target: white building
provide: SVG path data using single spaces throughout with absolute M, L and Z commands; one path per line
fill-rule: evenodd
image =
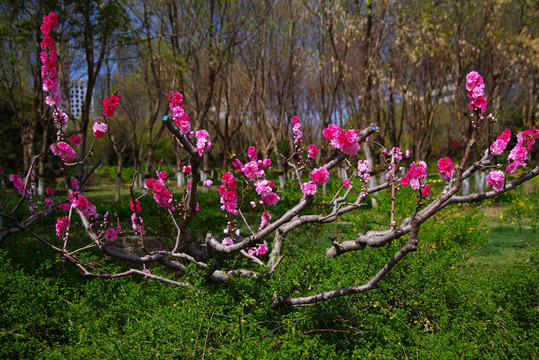
M 69 90 L 68 94 L 70 107 L 71 107 L 71 112 L 75 117 L 79 117 L 82 113 L 83 103 L 86 95 L 87 83 L 86 79 L 72 79 L 70 82 Z M 61 107 L 67 110 L 67 102 L 64 98 L 62 101 Z M 93 109 L 93 98 L 90 108 L 90 113 Z

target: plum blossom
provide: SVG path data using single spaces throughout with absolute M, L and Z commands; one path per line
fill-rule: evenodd
M 46 194 L 50 196 L 54 195 L 55 192 L 53 188 L 52 187 L 48 187 L 47 189 L 46 187 Z
M 121 226 L 119 225 L 115 228 L 109 228 L 106 233 L 104 237 L 106 241 L 115 241 L 118 237 L 118 235 L 121 231 Z
M 92 129 L 93 131 L 93 135 L 97 138 L 103 138 L 108 129 L 108 125 L 106 123 L 98 121 L 97 121 L 93 123 Z
M 13 174 L 9 176 L 9 179 L 17 190 L 20 195 L 22 195 L 24 189 L 24 185 L 20 176 L 16 174 Z
M 271 219 L 272 215 L 267 212 L 263 212 L 262 216 L 261 217 L 261 223 L 259 229 L 259 231 L 267 225 Z
M 72 146 L 76 146 L 80 144 L 82 140 L 81 140 L 80 136 L 74 134 L 69 137 L 70 142 L 74 145 Z
M 454 167 L 451 158 L 447 157 L 448 158 L 443 158 L 439 159 L 437 164 L 438 168 L 441 178 L 445 180 L 449 180 L 453 177 L 454 171 Z
M 497 138 L 495 142 L 491 145 L 491 148 L 492 156 L 496 156 L 502 154 L 505 150 L 510 140 L 511 136 L 511 132 L 510 130 L 506 128 Z
M 209 187 L 213 185 L 213 181 L 211 180 L 207 180 L 203 182 L 203 186 Z
M 495 192 L 499 192 L 503 190 L 505 182 L 505 174 L 501 171 L 493 171 L 488 174 L 487 178 L 487 182 L 492 186 L 493 186 L 493 189 Z
M 189 165 L 183 167 L 183 172 L 187 174 L 191 173 L 191 166 Z
M 69 220 L 68 216 L 64 216 L 57 219 L 56 226 L 55 225 L 56 231 L 56 235 L 59 237 L 63 237 L 69 225 Z
M 167 179 L 167 175 L 166 171 L 162 171 L 158 173 L 158 177 L 160 180 L 164 180 Z
M 96 208 L 86 197 L 82 195 L 77 191 L 70 194 L 69 198 L 73 207 L 80 211 L 85 217 L 92 218 L 97 216 L 96 212 Z
M 267 253 L 268 249 L 266 245 L 264 244 L 260 244 L 255 251 L 255 253 L 257 256 L 261 256 Z
M 118 94 L 114 94 L 107 98 L 105 97 L 103 101 L 103 114 L 105 117 L 109 117 L 113 116 L 117 106 L 118 106 L 120 99 L 120 95 Z
M 67 163 L 71 163 L 75 161 L 76 154 L 74 150 L 66 143 L 62 141 L 61 141 L 56 144 L 51 144 L 50 147 L 51 151 L 56 155 L 60 157 L 63 161 Z
M 310 174 L 311 179 L 312 179 L 315 184 L 325 184 L 327 181 L 329 177 L 329 171 L 323 166 L 313 170 Z
M 307 146 L 307 155 L 309 159 L 314 159 L 317 155 L 319 151 L 318 150 L 317 146 L 315 144 L 311 144 Z
M 301 186 L 301 190 L 304 195 L 309 196 L 315 195 L 317 191 L 317 187 L 315 183 L 311 181 L 312 182 L 307 182 L 302 184 Z
M 211 142 L 209 139 L 209 135 L 207 131 L 205 130 L 200 130 L 195 133 L 196 145 L 199 155 L 200 156 L 202 156 L 203 152 L 207 150 L 211 147 Z
M 466 89 L 471 100 L 469 104 L 470 110 L 479 109 L 483 114 L 486 110 L 487 102 L 484 96 L 484 91 L 485 87 L 483 79 L 479 73 L 475 71 L 473 71 L 466 75 Z
M 343 180 L 343 182 L 342 186 L 346 188 L 348 188 L 350 185 L 350 181 L 348 179 L 344 179 L 346 180 Z

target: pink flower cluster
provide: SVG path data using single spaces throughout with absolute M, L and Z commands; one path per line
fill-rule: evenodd
M 316 184 L 312 181 L 309 182 L 306 182 L 301 185 L 301 189 L 302 193 L 306 196 L 311 196 L 317 193 L 317 188 Z
M 209 139 L 209 135 L 207 131 L 205 130 L 200 130 L 195 133 L 196 145 L 199 155 L 200 156 L 202 156 L 203 152 L 207 150 L 211 147 L 211 142 Z
M 180 92 L 170 91 L 168 97 L 170 102 L 169 107 L 172 112 L 172 116 L 176 127 L 179 128 L 180 132 L 187 135 L 190 131 L 190 120 L 188 114 L 185 112 L 184 107 L 183 95 Z
M 9 176 L 9 179 L 17 190 L 20 195 L 23 195 L 24 185 L 20 176 L 16 174 L 13 174 Z
M 97 138 L 103 138 L 108 129 L 108 125 L 105 122 L 97 121 L 95 122 L 94 122 L 92 127 L 93 133 L 93 135 Z
M 502 154 L 505 150 L 510 140 L 511 136 L 511 132 L 510 130 L 506 128 L 504 132 L 503 132 L 498 136 L 496 141 L 491 145 L 491 148 L 492 156 L 496 156 Z
M 106 233 L 104 237 L 106 241 L 115 241 L 118 237 L 118 235 L 121 231 L 121 226 L 119 225 L 114 228 L 109 228 Z
M 264 244 L 260 244 L 259 246 L 255 248 L 251 248 L 247 251 L 249 255 L 252 255 L 261 256 L 267 253 L 268 249 L 266 245 Z
M 40 54 L 40 58 L 42 63 L 41 72 L 41 76 L 43 80 L 43 91 L 53 94 L 47 96 L 45 101 L 48 106 L 58 106 L 61 102 L 60 92 L 58 84 L 57 69 L 57 52 L 54 40 L 50 34 L 51 31 L 57 31 L 58 22 L 57 13 L 52 12 L 43 17 L 43 23 L 40 28 L 40 29 L 44 36 L 40 45 L 43 50 Z
M 410 170 L 405 176 L 400 179 L 401 184 L 404 186 L 410 185 L 415 191 L 421 189 L 422 194 L 427 197 L 430 192 L 430 185 L 426 185 L 426 176 L 427 178 L 426 169 L 427 165 L 424 161 L 420 161 L 411 164 Z
M 58 156 L 66 163 L 71 163 L 75 161 L 75 159 L 76 155 L 74 150 L 65 142 L 61 141 L 56 144 L 52 144 L 50 145 L 50 149 L 54 154 Z
M 120 99 L 120 94 L 114 94 L 107 98 L 105 97 L 103 101 L 103 114 L 105 117 L 109 117 L 113 116 L 117 106 L 118 106 Z
M 222 205 L 220 210 L 226 211 L 234 215 L 238 214 L 237 207 L 237 197 L 236 180 L 231 172 L 227 172 L 223 174 L 221 181 L 223 185 L 218 186 L 218 191 L 221 196 L 220 201 Z
M 323 166 L 313 170 L 310 174 L 310 176 L 312 180 L 315 184 L 324 184 L 328 181 L 329 175 L 329 171 Z
M 58 129 L 58 133 L 59 133 L 61 137 L 63 133 L 63 129 L 66 124 L 68 119 L 67 114 L 60 109 L 56 109 L 53 113 L 53 116 L 56 127 Z
M 439 159 L 437 164 L 438 168 L 441 178 L 445 180 L 449 180 L 453 177 L 454 171 L 454 166 L 451 158 L 447 157 L 448 158 L 443 158 Z
M 336 125 L 332 124 L 327 128 L 323 130 L 323 135 L 326 140 L 330 141 L 330 145 L 336 149 L 340 149 L 343 153 L 350 156 L 356 156 L 359 150 L 359 145 L 358 140 L 359 130 L 348 130 L 342 129 Z
M 346 180 L 343 180 L 342 186 L 346 188 L 348 188 L 350 185 L 350 181 L 348 179 L 344 179 Z
M 359 160 L 358 163 L 358 176 L 363 179 L 364 182 L 368 182 L 368 181 L 370 178 L 369 168 L 369 164 L 368 160 Z
M 97 217 L 96 211 L 96 207 L 84 196 L 80 194 L 81 193 L 77 191 L 70 194 L 69 198 L 73 207 L 79 210 L 84 216 L 88 218 L 92 218 Z
M 317 155 L 319 151 L 318 150 L 317 146 L 315 144 L 311 144 L 307 146 L 307 150 L 308 158 L 310 159 L 314 159 Z
M 484 91 L 485 87 L 483 79 L 479 73 L 475 71 L 473 71 L 466 75 L 466 89 L 468 93 L 468 97 L 472 99 L 470 100 L 469 106 L 472 111 L 478 109 L 483 113 L 486 111 L 487 102 L 484 95 Z
M 267 225 L 268 225 L 270 220 L 271 220 L 271 214 L 267 212 L 263 212 L 262 216 L 261 217 L 261 223 L 259 229 L 259 231 Z
M 69 220 L 68 216 L 64 216 L 57 219 L 56 225 L 55 227 L 56 231 L 56 235 L 59 237 L 63 237 L 64 236 L 66 231 L 69 226 Z
M 493 186 L 493 190 L 496 192 L 499 192 L 503 190 L 504 186 L 505 174 L 501 171 L 493 171 L 488 174 L 487 178 L 487 182 L 492 186 Z
M 251 180 L 255 178 L 261 178 L 265 176 L 264 168 L 265 168 L 271 165 L 271 159 L 257 160 L 256 150 L 252 145 L 248 151 L 250 162 L 243 164 L 238 159 L 234 159 L 233 162 L 234 167 L 243 174 L 246 178 Z
M 255 190 L 265 204 L 270 206 L 276 204 L 280 200 L 279 196 L 271 189 L 276 185 L 271 181 L 267 180 L 259 180 L 254 184 Z
M 135 201 L 135 205 L 133 205 L 133 201 L 131 199 L 130 204 L 130 208 L 133 213 L 131 217 L 132 227 L 136 234 L 137 233 L 141 233 L 143 236 L 145 233 L 145 229 L 142 223 L 143 220 L 140 216 L 141 209 L 140 202 L 141 201 L 137 200 Z M 150 180 L 154 180 L 156 179 L 152 179 Z
M 76 146 L 81 143 L 82 139 L 81 140 L 80 136 L 74 134 L 69 137 L 70 142 L 74 145 L 72 146 Z
M 509 164 L 507 167 L 506 171 L 510 174 L 514 173 L 519 166 L 527 167 L 526 161 L 528 158 L 528 153 L 531 149 L 537 139 L 539 139 L 539 128 L 533 125 L 533 127 L 522 132 L 517 135 L 517 145 L 511 150 L 507 160 Z
M 158 205 L 165 209 L 169 209 L 173 212 L 175 209 L 172 195 L 169 190 L 165 185 L 164 181 L 160 178 L 158 179 L 148 178 L 145 183 L 147 188 L 152 190 L 154 194 L 154 199 Z
M 300 118 L 296 116 L 295 115 L 292 119 L 293 127 L 294 139 L 294 143 L 296 146 L 296 148 L 299 148 L 303 134 L 301 130 L 301 127 Z

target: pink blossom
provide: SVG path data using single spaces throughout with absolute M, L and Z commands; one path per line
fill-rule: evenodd
M 428 199 L 429 194 L 431 189 L 429 184 L 425 185 L 421 190 L 421 193 Z
M 136 209 L 136 213 L 140 213 L 141 211 L 140 199 L 139 201 L 137 198 L 135 202 L 136 206 L 133 206 L 133 202 L 134 201 L 130 200 L 130 208 L 132 212 L 135 212 L 135 208 Z
M 137 214 L 133 213 L 131 217 L 132 225 L 133 230 L 137 233 L 141 233 L 143 236 L 145 233 L 145 229 L 143 225 L 140 223 L 142 223 L 142 219 L 139 215 L 138 217 Z
M 327 181 L 329 176 L 329 172 L 326 168 L 322 166 L 314 170 L 309 174 L 311 178 L 315 184 L 325 184 Z
M 251 161 L 255 161 L 257 160 L 257 156 L 255 147 L 254 146 L 250 146 L 248 149 L 248 156 L 250 160 Z
M 70 142 L 74 145 L 72 146 L 76 146 L 80 144 L 82 140 L 81 140 L 80 136 L 74 134 L 69 137 Z
M 108 126 L 106 123 L 98 121 L 94 122 L 92 127 L 93 133 L 93 135 L 97 138 L 102 138 L 107 131 L 108 130 Z
M 359 172 L 360 172 L 364 173 L 369 171 L 369 164 L 368 160 L 359 160 L 358 163 L 358 168 Z
M 52 187 L 48 187 L 47 189 L 46 187 L 46 194 L 50 196 L 54 195 L 54 189 Z
M 117 106 L 119 103 L 120 99 L 120 95 L 118 94 L 114 94 L 107 98 L 105 97 L 103 101 L 103 105 L 104 111 L 103 109 L 103 114 L 105 117 L 109 117 L 113 116 Z
M 271 219 L 271 214 L 264 212 L 261 217 L 261 225 L 260 223 L 259 231 L 267 225 Z
M 74 162 L 76 155 L 75 151 L 66 143 L 62 141 L 55 144 L 51 144 L 50 147 L 51 151 L 56 155 L 60 157 L 63 161 L 67 163 L 71 163 Z
M 315 183 L 311 181 L 312 182 L 307 182 L 302 184 L 301 186 L 301 190 L 304 195 L 309 196 L 315 195 L 317 191 L 317 187 Z
M 493 171 L 488 174 L 487 178 L 487 182 L 491 185 L 492 185 L 495 192 L 499 192 L 503 190 L 504 186 L 505 174 L 501 171 Z
M 183 108 L 184 106 L 183 96 L 181 93 L 174 91 L 170 91 L 169 94 L 168 98 L 172 107 L 176 107 L 177 106 Z
M 318 149 L 316 145 L 315 144 L 311 144 L 307 146 L 307 148 L 308 158 L 313 159 L 317 156 L 318 152 Z
M 64 216 L 62 219 L 62 217 L 57 219 L 56 226 L 56 235 L 59 237 L 63 237 L 69 225 L 69 220 L 68 216 Z
M 258 247 L 255 251 L 255 252 L 257 256 L 261 256 L 267 253 L 268 249 L 266 245 L 264 244 L 262 244 L 258 246 Z
M 468 95 L 471 99 L 469 106 L 472 111 L 475 109 L 480 109 L 483 114 L 486 110 L 487 101 L 484 96 L 484 90 L 485 86 L 483 82 L 483 79 L 480 74 L 475 71 L 473 71 L 467 74 L 466 81 L 466 90 L 468 91 Z
M 42 49 L 46 49 L 51 48 L 54 43 L 54 39 L 49 35 L 45 35 L 40 45 Z
M 43 202 L 45 207 L 49 207 L 52 203 L 52 199 L 48 198 L 45 198 Z
M 165 180 L 167 178 L 167 174 L 166 171 L 162 171 L 158 173 L 158 178 L 161 180 Z
M 506 171 L 511 174 L 515 172 L 517 167 L 521 166 L 526 167 L 526 161 L 528 156 L 528 152 L 526 148 L 521 143 L 517 143 L 517 145 L 511 150 L 509 155 L 507 159 L 509 164 Z
M 209 187 L 213 185 L 213 181 L 211 180 L 207 180 L 203 182 L 203 186 Z
M 191 166 L 189 165 L 183 167 L 183 172 L 187 174 L 191 173 Z
M 443 158 L 439 159 L 437 164 L 438 168 L 441 178 L 445 180 L 449 180 L 453 177 L 454 171 L 454 166 L 452 161 L 449 157 L 447 158 Z
M 63 203 L 59 205 L 58 208 L 63 211 L 69 211 L 71 207 L 71 204 L 69 203 Z
M 350 181 L 348 179 L 344 179 L 346 180 L 343 180 L 343 182 L 342 186 L 346 188 L 348 188 L 350 185 Z
M 118 237 L 119 232 L 120 234 L 121 229 L 120 225 L 115 228 L 109 228 L 106 233 L 104 237 L 106 241 L 115 241 Z
M 21 194 L 22 195 L 24 187 L 22 180 L 19 175 L 15 174 L 13 174 L 9 176 L 9 179 L 17 190 L 19 194 Z
M 272 192 L 268 193 L 267 193 L 262 196 L 262 200 L 269 206 L 275 205 L 280 199 L 278 195 L 276 193 Z
M 223 239 L 222 242 L 223 245 L 227 245 L 228 246 L 233 245 L 234 242 L 233 241 L 230 237 L 227 237 Z
M 403 186 L 405 186 L 409 185 L 410 181 L 410 177 L 408 175 L 404 175 L 406 176 L 400 178 L 399 180 Z

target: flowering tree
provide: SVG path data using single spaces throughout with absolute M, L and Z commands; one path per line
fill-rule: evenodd
M 533 127 L 517 134 L 516 143 L 507 157 L 507 165 L 497 160 L 505 151 L 512 137 L 508 128 L 483 152 L 479 160 L 471 163 L 470 158 L 478 143 L 479 135 L 486 130 L 490 135 L 490 128 L 495 119 L 492 115 L 485 116 L 487 104 L 482 76 L 472 71 L 467 78 L 467 93 L 470 98 L 470 115 L 473 123 L 462 158 L 456 167 L 451 158 L 438 159 L 438 172 L 446 184 L 440 194 L 433 194 L 427 180 L 427 163 L 423 161 L 412 162 L 407 173 L 400 177 L 402 160 L 410 154 L 398 148 L 382 149 L 382 156 L 387 169 L 386 181 L 375 187 L 367 187 L 370 176 L 368 160 L 357 160 L 360 145 L 380 130 L 375 124 L 362 129 L 348 129 L 330 124 L 322 133 L 336 154 L 321 165 L 314 163 L 319 150 L 315 144 L 303 145 L 301 119 L 293 117 L 294 153 L 290 158 L 281 157 L 295 173 L 295 187 L 302 197 L 281 215 L 274 217 L 273 206 L 281 201 L 282 191 L 266 176 L 271 159 L 259 159 L 256 147 L 249 147 L 246 158 L 238 154 L 230 154 L 233 169 L 222 174 L 217 189 L 220 197 L 221 209 L 228 224 L 222 229 L 211 227 L 206 230 L 204 239 L 196 239 L 191 225 L 201 209 L 197 200 L 200 187 L 212 187 L 212 181 L 201 182 L 201 161 L 212 145 L 207 130 L 193 129 L 181 94 L 174 91 L 169 92 L 169 113 L 163 117 L 166 128 L 189 155 L 189 164 L 183 168 L 189 179 L 183 199 L 174 197 L 165 182 L 167 173 L 156 170 L 155 176 L 146 180 L 144 193 L 138 197 L 131 191 L 131 230 L 122 229 L 119 222 L 108 211 L 101 217 L 91 201 L 80 191 L 79 182 L 70 177 L 71 167 L 77 164 L 75 151 L 64 139 L 65 114 L 57 107 L 53 90 L 49 102 L 54 109 L 53 116 L 58 128 L 58 141 L 51 146 L 51 151 L 58 156 L 65 177 L 69 199 L 67 207 L 68 215 L 60 216 L 56 223 L 56 235 L 62 239 L 62 247 L 55 246 L 40 235 L 36 237 L 61 254 L 62 258 L 75 264 L 84 276 L 112 278 L 135 274 L 178 286 L 191 286 L 188 282 L 178 281 L 151 273 L 144 266 L 151 263 L 173 270 L 176 274 L 185 274 L 189 265 L 196 267 L 197 271 L 208 280 L 222 282 L 237 276 L 261 278 L 272 274 L 285 256 L 284 245 L 290 232 L 307 224 L 327 224 L 335 221 L 344 214 L 362 210 L 368 197 L 382 191 L 391 192 L 391 217 L 386 229 L 357 234 L 354 239 L 338 241 L 336 236 L 331 236 L 332 246 L 324 251 L 329 258 L 349 252 L 386 246 L 396 239 L 407 237 L 407 241 L 365 285 L 346 287 L 304 297 L 275 296 L 274 305 L 302 305 L 372 290 L 401 259 L 418 248 L 420 228 L 425 221 L 450 204 L 481 201 L 511 190 L 539 174 L 539 164 L 532 165 L 528 155 L 539 136 L 539 128 Z M 140 202 L 142 196 L 152 196 L 176 232 L 171 248 L 155 250 L 149 244 L 153 237 L 147 234 L 144 221 L 145 211 Z M 350 170 L 356 169 L 361 186 L 353 186 L 350 179 L 345 179 L 340 188 L 326 205 L 331 210 L 324 214 L 306 214 L 317 198 L 319 187 L 328 181 L 330 170 L 343 164 Z M 131 269 L 118 273 L 102 273 L 84 260 L 79 253 L 92 248 L 108 256 L 134 264 Z M 492 190 L 462 196 L 458 195 L 462 182 L 477 171 L 486 168 L 493 170 L 487 178 Z M 416 193 L 417 203 L 413 211 L 401 217 L 395 217 L 395 202 L 401 188 L 409 185 Z M 120 97 L 117 93 L 104 100 L 103 118 L 93 124 L 94 142 L 108 131 L 107 118 L 113 116 Z M 76 248 L 69 240 L 69 230 L 75 213 L 79 217 L 89 242 Z M 218 260 L 224 257 L 244 257 L 253 265 L 242 269 L 228 269 Z M 137 242 L 143 252 L 139 255 L 119 251 L 113 243 L 124 239 Z M 512 174 L 521 167 L 527 170 L 510 182 L 504 174 Z M 245 212 L 257 214 L 258 221 L 248 221 Z M 50 40 L 44 47 L 44 60 L 54 41 Z M 44 69 L 43 78 L 47 78 L 52 70 Z

